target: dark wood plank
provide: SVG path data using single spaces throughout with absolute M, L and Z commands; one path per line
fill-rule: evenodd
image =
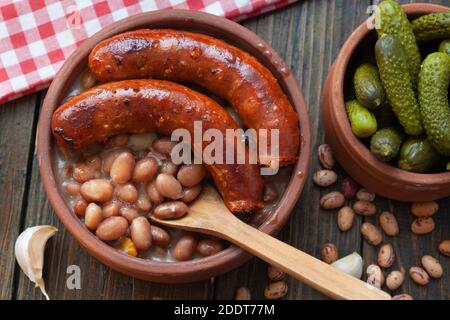
M 36 95 L 32 95 L 0 106 L 0 184 L 2 192 L 0 194 L 0 203 L 2 207 L 0 215 L 1 220 L 0 227 L 0 279 L 2 279 L 0 286 L 0 299 L 11 299 L 13 291 L 15 269 L 14 250 L 14 246 L 15 240 L 19 233 L 22 221 L 21 217 L 23 212 L 23 207 L 26 203 L 25 193 L 27 188 L 26 184 L 27 180 L 27 169 L 29 162 L 29 153 L 30 145 L 34 143 L 33 122 L 34 124 Z
M 336 213 L 320 210 L 319 203 L 320 195 L 340 187 L 336 186 L 321 190 L 314 186 L 311 179 L 312 174 L 320 167 L 317 160 L 315 150 L 325 139 L 322 128 L 321 109 L 321 100 L 324 81 L 330 67 L 342 44 L 355 27 L 367 17 L 366 11 L 369 1 L 303 1 L 295 5 L 267 16 L 261 17 L 243 24 L 267 40 L 283 57 L 298 80 L 309 109 L 312 135 L 312 166 L 302 195 L 289 221 L 279 238 L 315 256 L 319 256 L 321 244 L 329 241 L 336 243 L 343 256 L 354 251 L 360 251 L 359 223 L 356 223 L 350 232 L 342 233 L 336 228 Z M 250 287 L 253 298 L 263 298 L 263 291 L 267 282 L 266 271 L 267 264 L 255 259 L 238 269 L 218 278 L 216 282 L 216 298 L 231 299 L 237 287 L 245 285 Z M 286 299 L 312 299 L 323 298 L 323 296 L 294 279 L 288 279 L 289 291 Z M 338 170 L 341 179 L 344 175 L 343 171 Z
M 444 239 L 450 239 L 450 197 L 439 201 L 440 209 L 438 213 L 435 217 L 436 229 L 430 235 L 419 236 L 415 235 L 410 231 L 410 227 L 413 217 L 410 213 L 409 204 L 377 197 L 376 204 L 379 212 L 386 211 L 394 212 L 398 220 L 400 228 L 400 236 L 393 238 L 386 236 L 384 238 L 384 243 L 392 243 L 395 249 L 397 257 L 394 266 L 385 271 L 386 276 L 391 270 L 398 270 L 401 266 L 408 272 L 409 268 L 413 266 L 420 266 L 420 258 L 424 255 L 431 255 L 439 259 L 446 270 L 442 279 L 438 280 L 432 280 L 429 285 L 422 287 L 414 283 L 407 274 L 404 286 L 391 293 L 396 294 L 405 292 L 411 295 L 416 299 L 450 299 L 450 275 L 448 272 L 450 269 L 450 259 L 438 254 L 437 245 Z M 365 267 L 376 262 L 377 258 L 378 249 L 368 244 L 364 240 L 363 247 Z M 374 217 L 368 217 L 363 219 L 378 225 L 378 215 Z M 449 5 L 448 1 L 443 0 L 441 1 L 431 1 L 437 4 L 444 4 Z M 397 0 L 401 3 L 418 2 L 425 2 L 419 1 Z

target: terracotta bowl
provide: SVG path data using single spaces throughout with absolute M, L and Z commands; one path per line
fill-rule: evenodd
M 327 141 L 331 146 L 338 161 L 350 176 L 363 186 L 378 194 L 387 198 L 404 201 L 428 201 L 450 196 L 450 172 L 426 174 L 413 173 L 405 171 L 383 162 L 374 157 L 371 152 L 352 132 L 345 110 L 344 101 L 351 98 L 350 93 L 353 85 L 352 78 L 356 67 L 360 64 L 361 60 L 374 55 L 373 51 L 377 37 L 375 30 L 369 30 L 365 21 L 352 33 L 343 46 L 330 71 L 325 85 L 323 101 L 323 118 Z M 442 12 L 450 9 L 444 6 L 429 4 L 408 4 L 403 6 L 409 18 L 415 18 L 422 15 L 434 12 Z
M 97 43 L 116 34 L 141 28 L 169 28 L 189 30 L 208 34 L 224 40 L 250 53 L 272 71 L 298 113 L 301 130 L 301 151 L 288 185 L 281 198 L 279 204 L 261 225 L 259 230 L 275 236 L 286 222 L 303 188 L 309 166 L 310 150 L 310 134 L 309 117 L 305 103 L 294 76 L 283 69 L 285 65 L 281 58 L 267 43 L 245 27 L 226 19 L 207 14 L 181 10 L 167 10 L 136 15 L 108 26 L 85 41 L 67 60 L 53 81 L 46 96 L 40 116 L 38 131 L 38 157 L 41 176 L 50 202 L 64 225 L 82 246 L 96 258 L 108 266 L 120 272 L 145 280 L 166 283 L 191 282 L 206 279 L 227 272 L 249 260 L 251 255 L 236 247 L 232 246 L 213 256 L 185 262 L 159 262 L 130 257 L 105 244 L 89 232 L 68 206 L 57 182 L 53 160 L 55 156 L 55 148 L 50 129 L 51 116 L 67 93 L 76 76 L 86 68 L 88 54 Z

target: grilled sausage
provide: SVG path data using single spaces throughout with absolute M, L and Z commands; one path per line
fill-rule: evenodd
M 217 129 L 225 136 L 226 129 L 237 129 L 237 125 L 227 112 L 211 99 L 186 87 L 171 82 L 160 80 L 127 80 L 99 85 L 72 98 L 58 108 L 54 113 L 52 119 L 52 131 L 59 146 L 78 149 L 96 142 L 102 142 L 115 135 L 129 132 L 134 133 L 153 131 L 169 136 L 175 129 L 186 128 L 194 139 L 194 121 L 202 121 L 202 130 Z M 233 212 L 250 211 L 263 206 L 261 199 L 263 183 L 257 164 L 250 164 L 248 162 L 244 164 L 205 164 L 211 175 L 228 208 Z M 203 141 L 203 149 L 210 143 Z M 224 156 L 226 147 L 227 139 L 224 143 Z M 235 147 L 240 142 L 235 139 Z
M 272 73 L 251 55 L 223 41 L 206 35 L 183 31 L 166 29 L 144 29 L 120 34 L 99 43 L 91 52 L 89 58 L 89 68 L 99 80 L 107 81 L 149 77 L 153 78 L 194 83 L 205 88 L 223 98 L 231 104 L 247 127 L 255 129 L 279 130 L 279 158 L 269 154 L 268 159 L 259 159 L 262 164 L 276 166 L 277 162 L 282 166 L 295 162 L 298 153 L 300 132 L 297 115 Z M 269 147 L 271 144 L 269 132 L 268 137 Z

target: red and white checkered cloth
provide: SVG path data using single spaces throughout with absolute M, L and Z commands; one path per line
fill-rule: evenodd
M 47 87 L 67 57 L 88 37 L 95 33 L 103 27 L 134 14 L 161 9 L 176 8 L 202 11 L 236 20 L 240 20 L 285 6 L 298 0 L 112 0 L 108 1 L 100 0 L 0 0 L 0 104 L 37 91 Z

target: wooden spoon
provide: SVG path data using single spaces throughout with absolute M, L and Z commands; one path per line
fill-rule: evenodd
M 188 214 L 182 218 L 174 220 L 162 220 L 151 216 L 152 220 L 166 226 L 192 231 L 204 233 L 227 240 L 244 249 L 272 265 L 277 267 L 299 280 L 328 296 L 335 299 L 347 299 L 358 300 L 373 299 L 386 300 L 391 299 L 390 295 L 321 261 L 271 236 L 264 233 L 240 220 L 229 211 L 218 194 L 213 187 L 205 187 L 202 193 L 195 202 L 190 205 Z

